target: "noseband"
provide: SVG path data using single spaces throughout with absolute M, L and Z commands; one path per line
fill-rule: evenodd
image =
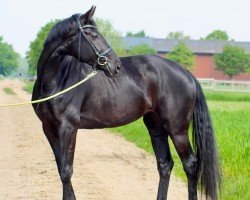
M 79 19 L 80 19 L 80 17 L 77 19 L 78 27 L 81 33 L 79 36 L 79 45 L 78 60 L 80 60 L 81 40 L 81 35 L 86 39 L 91 46 L 97 56 L 97 59 L 94 64 L 93 68 L 95 69 L 97 65 L 100 65 L 102 67 L 106 67 L 110 72 L 108 65 L 107 67 L 108 60 L 107 55 L 112 51 L 113 51 L 111 47 L 110 47 L 106 50 L 102 52 L 99 51 L 91 40 L 90 41 L 84 32 L 84 29 L 89 28 L 93 28 L 97 30 L 97 27 L 92 25 L 86 25 L 82 26 Z

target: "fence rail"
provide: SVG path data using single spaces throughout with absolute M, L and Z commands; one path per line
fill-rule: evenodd
M 231 80 L 233 81 L 218 80 L 212 79 L 198 78 L 198 80 L 200 83 L 202 87 L 202 88 L 207 89 L 222 91 L 231 91 L 246 92 L 250 92 L 250 81 L 237 81 Z

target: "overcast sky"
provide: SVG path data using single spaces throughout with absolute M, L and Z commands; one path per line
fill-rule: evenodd
M 148 36 L 159 38 L 165 38 L 170 31 L 182 31 L 193 39 L 198 39 L 205 36 L 212 31 L 216 29 L 226 30 L 230 37 L 238 41 L 250 41 L 250 0 L 171 0 L 99 0 L 31 0 L 0 0 L 0 33 L 4 38 L 5 41 L 12 44 L 15 50 L 23 56 L 28 49 L 29 44 L 35 37 L 40 28 L 52 19 L 59 19 L 66 18 L 76 13 L 84 13 L 93 5 L 97 5 L 95 16 L 107 19 L 113 22 L 114 27 L 125 35 L 126 31 L 131 31 L 135 32 L 144 29 Z

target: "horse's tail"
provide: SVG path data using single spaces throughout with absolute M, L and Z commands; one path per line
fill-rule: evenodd
M 205 193 L 206 197 L 209 196 L 212 200 L 216 200 L 218 195 L 218 191 L 220 186 L 221 176 L 220 164 L 218 158 L 215 138 L 212 124 L 204 94 L 198 81 L 194 78 L 196 85 L 196 90 L 197 90 L 195 106 L 193 116 L 193 144 L 198 160 L 198 171 L 200 179 L 201 184 L 201 188 Z

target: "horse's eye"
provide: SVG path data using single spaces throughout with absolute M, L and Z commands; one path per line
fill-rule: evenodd
M 98 33 L 94 32 L 92 32 L 91 35 L 93 38 L 97 38 L 98 37 Z
M 90 34 L 90 30 L 87 29 L 85 30 L 84 31 L 85 34 Z

